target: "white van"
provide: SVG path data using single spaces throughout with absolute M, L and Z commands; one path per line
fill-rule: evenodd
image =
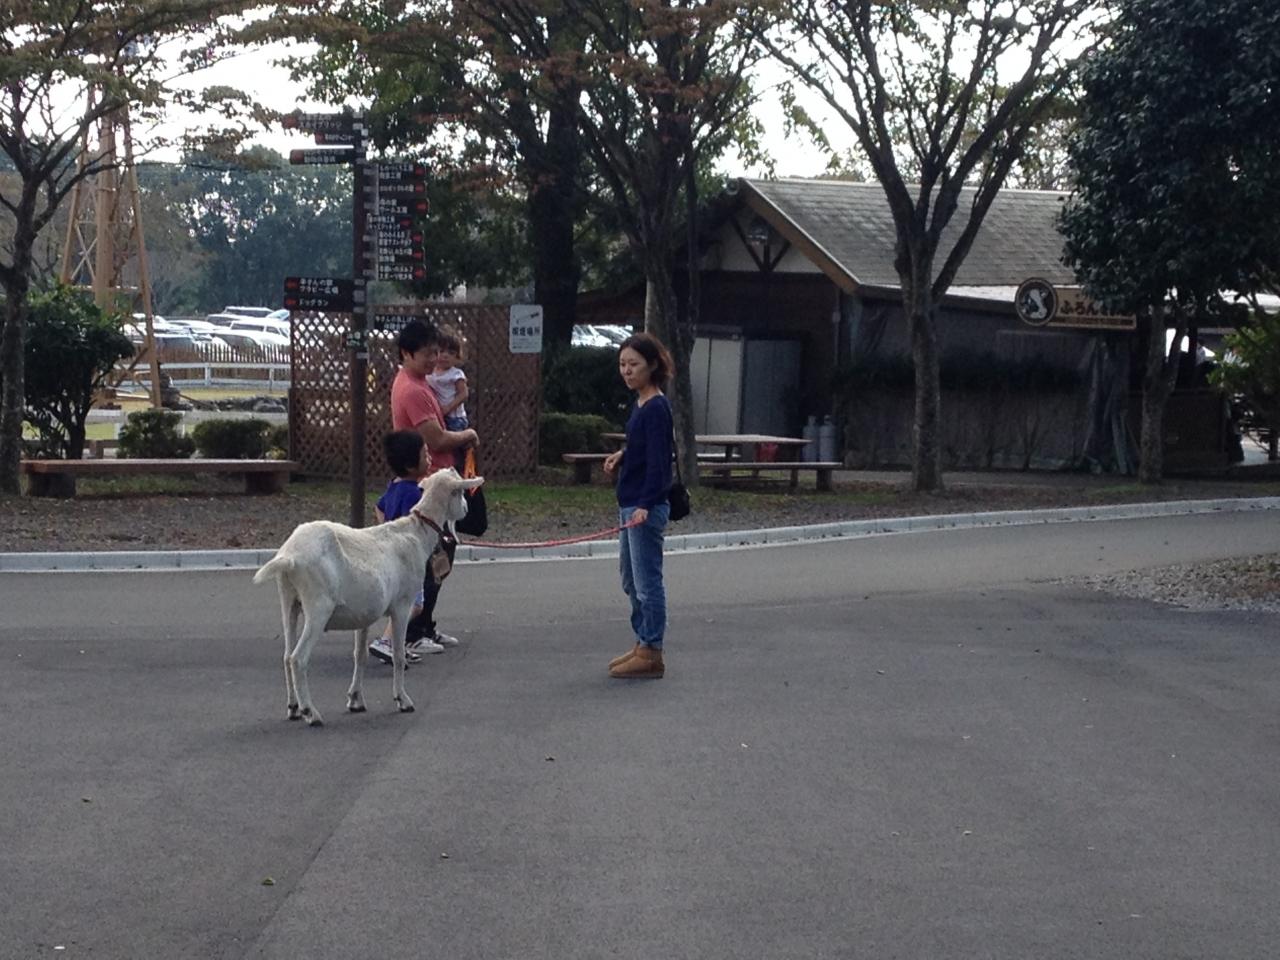
M 224 313 L 209 315 L 207 319 L 211 323 L 227 329 L 248 332 L 268 333 L 289 340 L 291 333 L 291 327 L 286 310 L 284 319 L 273 317 L 251 318 Z
M 221 313 L 252 318 L 261 318 L 288 319 L 289 311 L 280 309 L 257 306 L 226 306 Z

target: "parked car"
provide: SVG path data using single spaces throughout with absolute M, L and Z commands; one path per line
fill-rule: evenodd
M 168 320 L 161 315 L 152 314 L 152 330 L 157 333 L 181 333 L 185 332 L 181 326 Z M 126 323 L 126 327 L 132 326 L 141 331 L 146 331 L 146 314 L 136 311 L 132 316 L 132 323 Z
M 177 327 L 194 334 L 200 334 L 209 335 L 214 333 L 219 327 L 215 324 L 211 323 L 206 320 L 190 319 L 176 319 L 168 321 L 170 325 Z
M 270 318 L 262 318 L 260 319 L 246 319 L 234 320 L 228 325 L 230 329 L 263 332 L 281 336 L 288 340 L 291 334 L 291 327 L 288 321 L 282 321 Z
M 598 332 L 590 325 L 580 324 L 574 326 L 571 335 L 571 346 L 580 347 L 610 347 L 615 346 L 615 342 L 608 337 Z
M 289 316 L 288 310 L 258 306 L 227 306 L 221 312 L 222 314 L 252 318 L 267 318 L 288 320 Z
M 267 347 L 289 349 L 290 339 L 273 333 L 253 330 L 222 328 L 214 336 L 245 355 L 256 356 L 262 355 Z
M 225 329 L 240 330 L 254 332 L 264 332 L 284 337 L 287 341 L 291 334 L 291 325 L 288 319 L 288 314 L 285 310 L 285 318 L 271 317 L 252 318 L 223 313 L 209 315 L 208 321 Z

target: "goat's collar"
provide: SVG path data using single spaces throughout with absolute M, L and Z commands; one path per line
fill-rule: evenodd
M 435 531 L 439 536 L 444 537 L 444 532 L 440 525 L 433 520 L 414 508 L 410 513 L 422 523 Z

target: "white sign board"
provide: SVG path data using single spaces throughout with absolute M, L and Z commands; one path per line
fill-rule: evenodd
M 540 353 L 542 349 L 543 309 L 540 305 L 524 305 L 516 304 L 509 307 L 509 351 L 514 354 Z

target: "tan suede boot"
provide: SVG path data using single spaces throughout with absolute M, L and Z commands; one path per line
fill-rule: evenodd
M 634 679 L 655 679 L 664 677 L 664 665 L 662 651 L 639 644 L 637 649 L 632 655 L 610 670 L 611 678 Z
M 632 649 L 620 656 L 613 658 L 609 663 L 609 669 L 611 670 L 633 657 L 642 645 L 637 641 Z

